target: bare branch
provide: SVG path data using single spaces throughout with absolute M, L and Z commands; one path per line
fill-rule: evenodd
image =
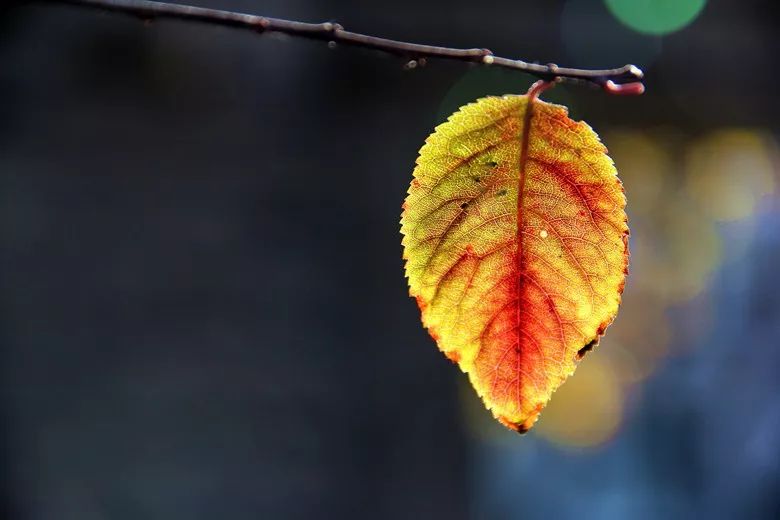
M 336 23 L 307 23 L 184 5 L 144 0 L 50 0 L 128 14 L 147 20 L 158 18 L 172 18 L 248 29 L 260 32 L 277 32 L 290 35 L 383 51 L 410 60 L 408 66 L 413 67 L 430 58 L 449 59 L 476 63 L 526 72 L 546 81 L 557 81 L 562 80 L 594 84 L 612 94 L 641 94 L 644 90 L 642 70 L 632 64 L 615 69 L 593 70 L 558 67 L 554 64 L 544 65 L 494 56 L 490 50 L 485 48 L 459 49 L 402 42 L 348 31 Z

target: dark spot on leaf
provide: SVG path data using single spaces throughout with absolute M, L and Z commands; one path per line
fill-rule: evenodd
M 487 165 L 491 167 L 495 167 L 499 164 L 495 161 L 493 160 L 491 160 L 487 162 Z
M 592 340 L 578 351 L 576 357 L 577 361 L 581 360 L 584 356 L 586 354 L 591 351 L 594 347 L 598 345 L 599 339 L 598 337 Z
M 460 208 L 463 209 L 467 208 L 469 204 L 467 203 L 469 202 L 462 202 L 464 203 L 460 204 Z
M 480 183 L 481 182 L 481 178 L 477 176 L 473 178 L 476 183 Z
M 505 189 L 503 189 L 498 192 L 497 193 L 498 196 L 503 196 L 507 194 L 507 190 Z

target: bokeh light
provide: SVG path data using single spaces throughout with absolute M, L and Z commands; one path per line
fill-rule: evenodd
M 604 442 L 614 435 L 621 421 L 624 399 L 623 392 L 616 372 L 606 356 L 591 356 L 583 360 L 577 370 L 576 377 L 571 378 L 557 390 L 542 414 L 540 419 L 534 429 L 534 433 L 562 445 L 576 447 L 596 446 Z
M 713 222 L 709 219 L 686 197 L 676 192 L 667 194 L 665 203 L 652 222 L 635 221 L 631 231 L 642 240 L 632 240 L 631 266 L 633 281 L 640 290 L 663 299 L 667 304 L 685 301 L 695 296 L 705 289 L 722 257 L 722 240 Z
M 645 132 L 629 130 L 611 132 L 605 135 L 604 142 L 608 147 L 610 155 L 619 167 L 620 177 L 626 190 L 630 195 L 630 204 L 626 209 L 632 214 L 648 214 L 662 203 L 666 182 L 672 171 L 672 159 L 668 149 Z
M 650 375 L 655 369 L 659 359 L 663 358 L 668 352 L 672 333 L 666 313 L 667 308 L 664 301 L 643 291 L 637 290 L 630 286 L 624 293 L 619 314 L 602 339 L 598 355 L 610 357 L 618 372 L 620 379 L 625 383 L 637 383 Z
M 742 219 L 753 213 L 760 199 L 773 191 L 775 183 L 773 162 L 776 158 L 777 149 L 770 135 L 762 132 L 748 129 L 723 129 L 711 133 L 692 144 L 686 158 L 686 188 L 689 194 L 706 213 L 715 220 L 731 220 Z
M 677 31 L 692 23 L 705 6 L 707 0 L 605 0 L 605 4 L 613 15 L 625 25 L 638 32 L 646 34 L 661 35 Z
M 602 4 L 588 0 L 568 0 L 563 9 L 560 23 L 561 39 L 571 64 L 579 67 L 610 68 L 619 64 L 632 63 L 644 69 L 656 61 L 661 52 L 662 46 L 661 38 L 652 35 L 638 34 L 617 21 Z
M 627 292 L 637 291 L 645 300 L 651 296 L 664 305 L 688 300 L 703 291 L 721 259 L 721 240 L 714 223 L 683 189 L 678 164 L 672 158 L 684 153 L 672 147 L 654 132 L 616 130 L 605 133 L 604 141 L 608 146 L 624 185 L 629 203 L 627 207 L 632 235 L 630 269 Z

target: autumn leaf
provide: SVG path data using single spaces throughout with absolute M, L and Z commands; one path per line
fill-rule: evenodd
M 564 107 L 538 100 L 538 86 L 525 96 L 486 97 L 461 108 L 431 134 L 421 149 L 401 218 L 405 265 L 411 295 L 417 299 L 423 323 L 442 351 L 461 367 L 487 407 L 502 424 L 521 433 L 529 430 L 554 391 L 573 373 L 580 358 L 594 347 L 617 313 L 628 265 L 628 232 L 624 193 L 612 162 L 594 131 L 585 123 L 570 120 Z

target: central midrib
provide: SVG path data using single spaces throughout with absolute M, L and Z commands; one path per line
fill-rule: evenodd
M 524 269 L 523 236 L 524 213 L 523 209 L 526 178 L 526 168 L 531 126 L 535 96 L 529 95 L 521 129 L 521 133 L 517 205 L 517 221 L 516 240 L 517 244 L 516 273 L 517 294 L 516 305 L 516 348 L 520 353 L 521 337 L 521 299 L 522 281 Z

